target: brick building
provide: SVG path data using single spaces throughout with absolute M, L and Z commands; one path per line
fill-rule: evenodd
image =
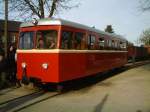
M 21 23 L 22 22 L 16 21 L 8 21 L 8 39 L 7 37 L 8 41 L 8 45 L 11 43 L 17 43 L 17 40 L 19 31 L 19 27 Z M 5 20 L 0 20 L 0 43 L 4 48 L 4 43 L 5 39 L 4 34 L 4 28 Z

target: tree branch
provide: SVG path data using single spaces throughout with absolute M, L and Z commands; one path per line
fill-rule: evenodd
M 41 18 L 41 14 L 40 16 L 39 12 L 37 12 L 37 11 L 33 5 L 31 4 L 29 0 L 24 0 L 28 5 L 33 12 L 34 13 L 40 18 Z
M 54 12 L 56 9 L 56 3 L 60 0 L 54 0 L 52 1 L 51 10 L 49 16 L 50 17 L 52 17 L 54 13 Z
M 41 17 L 39 18 L 44 18 L 45 17 L 44 10 L 44 4 L 43 0 L 39 0 L 39 10 Z

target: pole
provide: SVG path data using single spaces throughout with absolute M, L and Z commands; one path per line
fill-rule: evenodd
M 7 28 L 8 24 L 8 0 L 4 0 L 5 10 L 5 18 L 4 31 L 4 47 L 5 53 L 5 57 L 7 57 L 7 42 L 8 30 L 8 26 Z M 1 78 L 0 82 L 2 83 L 0 86 L 1 86 L 5 87 L 6 81 L 6 73 L 4 72 L 3 71 L 0 75 L 0 80 Z
M 5 40 L 4 45 L 5 43 L 4 49 L 5 47 L 5 57 L 7 57 L 7 44 L 8 30 L 8 0 L 4 0 L 5 2 L 5 20 L 4 31 L 4 35 L 5 39 L 3 40 Z

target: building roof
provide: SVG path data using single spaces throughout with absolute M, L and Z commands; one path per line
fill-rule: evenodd
M 95 28 L 91 27 L 78 23 L 73 22 L 66 20 L 61 19 L 47 18 L 43 18 L 45 19 L 41 19 L 37 20 L 37 25 L 64 25 L 73 27 L 82 29 L 86 29 L 86 30 L 95 32 L 100 34 L 109 36 L 110 37 L 114 37 L 116 39 L 121 39 L 122 41 L 126 41 L 126 40 L 123 36 L 115 34 L 116 33 L 111 34 L 113 33 L 108 33 Z M 21 24 L 20 27 L 30 27 L 35 26 L 33 21 L 29 21 L 31 22 L 26 22 Z
M 14 32 L 18 32 L 19 31 L 19 27 L 21 23 L 20 21 L 8 21 L 8 31 Z M 0 20 L 0 31 L 4 31 L 4 28 L 5 20 Z

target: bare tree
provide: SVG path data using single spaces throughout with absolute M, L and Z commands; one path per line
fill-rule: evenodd
M 143 11 L 150 11 L 150 0 L 140 0 L 140 9 Z
M 114 33 L 114 31 L 112 27 L 112 25 L 107 25 L 106 29 L 105 27 L 105 32 L 112 33 Z
M 78 5 L 80 4 L 75 1 L 77 0 L 9 0 L 9 16 L 12 17 L 27 19 L 34 17 L 41 18 L 48 17 L 52 17 L 57 14 L 61 11 L 66 10 L 68 10 L 72 8 L 80 6 Z M 2 1 L 4 0 L 0 0 L 0 4 L 1 2 Z M 14 16 L 15 15 L 17 16 Z
M 150 45 L 150 28 L 149 28 L 145 30 L 144 30 L 139 39 L 139 42 L 142 44 L 146 45 Z

